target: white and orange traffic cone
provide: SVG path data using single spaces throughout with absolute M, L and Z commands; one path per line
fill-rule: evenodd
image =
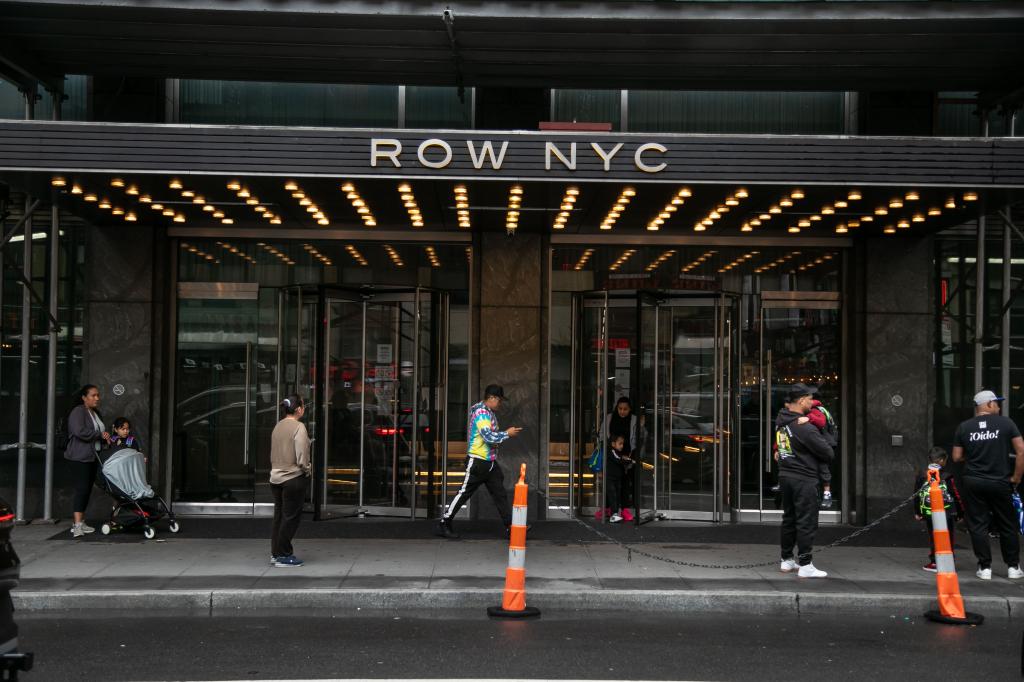
M 966 613 L 960 591 L 948 529 L 945 503 L 940 485 L 940 467 L 930 466 L 927 473 L 929 488 L 937 588 L 937 593 L 939 609 L 926 612 L 924 617 L 936 622 L 951 624 L 980 625 L 984 619 L 983 615 Z
M 525 569 L 528 499 L 528 487 L 525 481 L 526 464 L 522 463 L 519 479 L 515 486 L 514 494 L 512 524 L 510 530 L 509 556 L 502 606 L 488 607 L 487 612 L 491 617 L 518 618 L 540 616 L 540 609 L 526 606 L 525 594 Z

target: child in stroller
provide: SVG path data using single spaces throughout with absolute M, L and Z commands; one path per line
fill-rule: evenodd
M 117 530 L 142 526 L 144 535 L 148 539 L 155 537 L 156 531 L 152 524 L 165 518 L 169 521 L 169 530 L 176 534 L 180 529 L 172 511 L 147 483 L 145 473 L 146 460 L 141 451 L 139 440 L 132 434 L 129 421 L 124 416 L 113 421 L 113 430 L 107 447 L 96 453 L 100 466 L 99 481 L 114 501 L 110 521 L 102 525 L 101 532 L 105 535 Z

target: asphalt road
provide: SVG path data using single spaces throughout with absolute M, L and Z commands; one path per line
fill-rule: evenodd
M 31 682 L 46 680 L 265 680 L 383 678 L 485 678 L 627 680 L 873 680 L 1021 680 L 1021 626 L 995 620 L 978 627 L 939 626 L 917 617 L 773 617 L 626 615 L 621 613 L 543 614 L 540 620 L 525 622 L 491 621 L 482 613 L 453 613 L 434 617 L 375 613 L 335 616 L 257 616 L 233 618 L 111 618 L 21 617 L 21 648 L 36 653 L 36 669 L 22 678 Z

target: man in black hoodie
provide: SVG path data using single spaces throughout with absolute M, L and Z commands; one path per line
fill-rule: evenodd
M 820 431 L 805 416 L 812 406 L 814 389 L 799 383 L 793 385 L 788 392 L 785 404 L 777 416 L 775 436 L 778 454 L 780 482 L 784 512 L 781 529 L 781 572 L 791 572 L 797 569 L 799 577 L 824 578 L 828 574 L 814 567 L 812 560 L 813 538 L 818 525 L 818 494 L 819 464 L 832 462 L 834 451 Z M 794 543 L 799 551 L 794 560 Z

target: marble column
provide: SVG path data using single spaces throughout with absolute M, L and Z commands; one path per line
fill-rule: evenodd
M 933 363 L 935 325 L 933 267 L 934 245 L 931 237 L 915 239 L 867 239 L 861 316 L 865 346 L 860 374 L 863 382 L 863 438 L 867 521 L 876 518 L 910 493 L 914 475 L 925 463 L 925 456 L 932 443 L 932 418 L 935 381 Z
M 85 283 L 86 318 L 84 323 L 82 382 L 98 385 L 102 398 L 100 409 L 108 430 L 116 417 L 127 417 L 148 454 L 152 454 L 154 435 L 151 428 L 152 384 L 152 336 L 154 309 L 154 270 L 160 269 L 155 260 L 153 230 L 144 226 L 90 228 Z M 109 502 L 103 495 L 94 494 L 90 504 L 90 516 L 109 513 Z
M 543 350 L 542 328 L 546 297 L 545 239 L 538 235 L 520 234 L 511 239 L 500 233 L 483 233 L 477 243 L 477 290 L 475 311 L 479 324 L 475 326 L 476 339 L 474 345 L 478 370 L 474 375 L 478 397 L 489 383 L 503 385 L 507 399 L 498 414 L 501 427 L 522 426 L 524 431 L 500 446 L 500 460 L 510 498 L 521 464 L 525 461 L 532 492 L 542 477 L 547 458 L 542 455 L 542 388 Z M 473 518 L 497 518 L 497 512 L 489 496 L 482 488 L 474 497 L 472 511 Z M 536 518 L 541 506 L 540 499 L 534 493 L 530 500 L 530 518 Z

